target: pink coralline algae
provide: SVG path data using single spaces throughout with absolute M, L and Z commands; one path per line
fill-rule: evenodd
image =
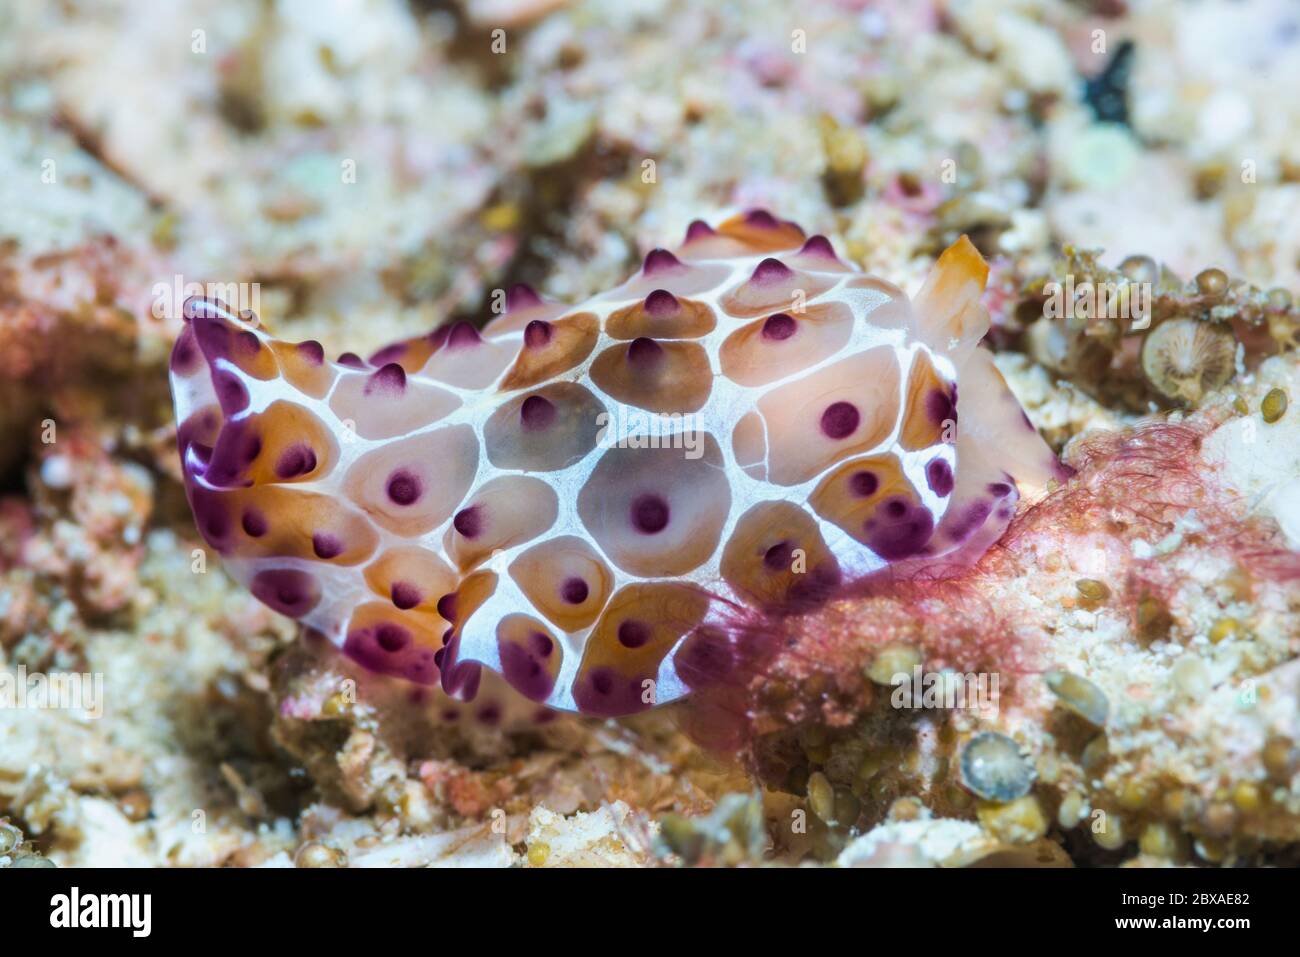
M 485 329 L 460 322 L 382 349 L 367 361 L 349 353 L 330 363 L 318 342 L 283 343 L 215 300 L 191 299 L 170 363 L 185 486 L 200 533 L 260 600 L 327 638 L 365 669 L 472 699 L 485 665 L 525 697 L 553 709 L 619 716 L 680 698 L 715 672 L 736 618 L 798 613 L 881 573 L 965 567 L 1002 535 L 1022 490 L 1042 488 L 1060 468 L 980 345 L 990 322 L 980 300 L 989 269 L 965 237 L 947 249 L 915 298 L 840 261 L 829 241 L 760 210 L 712 226 L 697 220 L 677 250 L 655 249 L 625 284 L 574 307 L 547 302 L 520 286 Z

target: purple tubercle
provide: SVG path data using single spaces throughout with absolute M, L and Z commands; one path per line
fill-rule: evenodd
M 761 285 L 765 285 L 789 280 L 794 274 L 792 270 L 779 260 L 772 257 L 768 257 L 760 262 L 754 269 L 750 281 Z
M 248 536 L 258 538 L 266 534 L 268 530 L 268 524 L 266 518 L 260 511 L 252 508 L 245 510 L 241 518 L 241 527 Z
M 681 309 L 680 304 L 676 297 L 666 290 L 660 288 L 650 293 L 644 301 L 644 307 L 647 313 L 658 318 L 674 315 Z
M 282 480 L 288 480 L 309 474 L 317 468 L 317 459 L 314 451 L 310 446 L 300 442 L 286 448 L 282 451 L 275 464 L 275 475 Z
M 662 358 L 664 351 L 661 345 L 653 339 L 646 337 L 638 337 L 629 344 L 626 355 L 630 365 L 642 370 L 648 370 L 654 368 Z
M 800 250 L 800 255 L 809 255 L 839 261 L 827 236 L 816 234 L 809 238 Z
M 220 369 L 213 372 L 211 380 L 223 413 L 228 417 L 234 416 L 248 407 L 250 399 L 248 391 L 240 377 L 226 369 Z
M 553 326 L 545 320 L 536 319 L 529 322 L 524 329 L 524 342 L 526 347 L 534 349 L 543 347 L 550 343 L 553 335 Z
M 522 283 L 514 284 L 507 292 L 506 299 L 506 311 L 511 312 L 535 308 L 543 306 L 544 302 L 530 286 Z
M 200 352 L 191 327 L 186 326 L 178 337 L 172 351 L 170 359 L 170 367 L 172 371 L 180 375 L 187 375 L 192 373 L 197 369 Z
M 639 648 L 650 642 L 650 628 L 642 622 L 628 619 L 622 622 L 619 626 L 617 632 L 617 637 L 621 645 L 628 648 Z
M 400 610 L 408 610 L 419 605 L 422 599 L 421 591 L 416 585 L 402 581 L 392 583 L 390 590 L 390 595 L 393 605 Z
M 768 548 L 764 554 L 763 559 L 764 565 L 773 572 L 787 571 L 792 569 L 792 561 L 794 549 L 791 543 L 787 541 L 781 541 Z
M 476 537 L 482 532 L 484 524 L 484 516 L 481 506 L 475 505 L 461 510 L 453 517 L 453 526 L 459 534 L 468 539 L 472 539 Z
M 406 374 L 402 366 L 394 362 L 390 362 L 369 376 L 363 388 L 363 395 L 367 396 L 376 395 L 387 397 L 398 397 L 403 394 L 406 384 Z
M 748 210 L 745 214 L 744 220 L 747 225 L 765 229 L 774 229 L 779 228 L 780 223 L 768 210 L 758 208 Z
M 501 643 L 500 652 L 502 677 L 516 690 L 524 696 L 534 701 L 542 701 L 548 697 L 554 685 L 554 678 L 531 649 L 512 641 Z
M 941 425 L 949 421 L 956 422 L 957 418 L 956 401 L 956 388 L 954 384 L 949 391 L 938 388 L 931 390 L 926 399 L 926 410 L 929 417 L 934 424 Z
M 357 354 L 350 352 L 345 352 L 340 355 L 338 359 L 338 364 L 348 368 L 359 369 L 363 369 L 368 368 L 366 364 Z
M 447 339 L 447 346 L 452 349 L 469 347 L 477 345 L 482 341 L 478 330 L 471 324 L 465 321 L 459 321 L 450 327 Z
M 386 492 L 390 500 L 395 504 L 401 506 L 409 506 L 416 502 L 422 494 L 422 483 L 419 476 L 405 469 L 399 469 L 390 474 L 386 487 Z
M 311 364 L 318 367 L 324 363 L 324 349 L 320 342 L 313 340 L 308 340 L 298 343 L 295 348 L 298 354 Z
M 879 479 L 874 472 L 867 470 L 860 470 L 851 476 L 849 482 L 851 492 L 856 496 L 865 498 L 874 495 L 879 486 Z
M 941 458 L 934 458 L 926 467 L 927 482 L 931 490 L 939 497 L 946 497 L 951 494 L 954 486 L 954 479 L 951 467 L 947 461 Z
M 375 641 L 386 652 L 393 654 L 397 653 L 410 644 L 411 638 L 410 633 L 405 629 L 393 624 L 384 622 L 378 625 L 375 630 Z
M 323 532 L 316 532 L 312 538 L 313 550 L 316 556 L 324 560 L 328 560 L 337 557 L 345 550 L 342 541 L 335 535 Z
M 583 579 L 576 577 L 570 577 L 563 582 L 560 589 L 561 598 L 567 603 L 576 605 L 585 602 L 589 594 L 588 584 Z
M 642 495 L 633 501 L 630 508 L 632 526 L 638 531 L 644 534 L 657 534 L 667 526 L 670 512 L 668 504 L 661 496 L 651 493 Z
M 661 275 L 679 271 L 684 268 L 682 263 L 667 249 L 657 248 L 652 250 L 646 255 L 643 266 L 643 274 L 647 276 Z
M 868 546 L 881 557 L 889 561 L 895 561 L 919 554 L 933 535 L 934 527 L 933 516 L 927 508 L 918 505 L 914 506 L 902 499 L 892 499 L 882 508 L 877 510 L 877 518 L 868 520 L 863 524 Z
M 850 436 L 858 427 L 860 420 L 860 414 L 855 405 L 845 401 L 839 401 L 832 404 L 826 408 L 821 418 L 820 426 L 823 432 L 828 438 L 838 441 Z
M 772 341 L 784 341 L 794 335 L 797 330 L 797 321 L 786 313 L 779 313 L 770 316 L 765 320 L 761 328 L 761 334 L 763 338 Z
M 540 395 L 529 395 L 520 406 L 520 419 L 522 427 L 527 431 L 543 431 L 552 425 L 556 417 L 557 411 L 555 405 L 546 398 Z
M 250 590 L 255 597 L 274 610 L 290 617 L 300 617 L 314 608 L 319 601 L 321 593 L 319 584 L 315 578 L 306 572 L 292 569 L 270 569 L 257 572 L 250 584 Z
M 704 220 L 697 219 L 691 222 L 688 226 L 685 236 L 684 242 L 687 243 L 716 235 L 716 231 Z

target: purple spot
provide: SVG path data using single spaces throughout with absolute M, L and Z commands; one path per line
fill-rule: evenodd
M 850 489 L 853 494 L 860 497 L 869 497 L 875 493 L 879 486 L 879 479 L 873 471 L 864 470 L 855 473 L 849 478 Z
M 926 410 L 932 422 L 941 425 L 948 421 L 957 422 L 955 386 L 951 392 L 936 388 L 929 393 L 926 400 Z
M 553 328 L 550 323 L 536 318 L 527 324 L 524 331 L 524 343 L 527 348 L 542 348 L 550 342 L 553 334 Z
M 659 289 L 649 293 L 644 302 L 644 307 L 647 313 L 658 318 L 674 315 L 680 310 L 680 302 L 667 290 Z
M 603 668 L 594 670 L 591 676 L 591 686 L 599 695 L 608 695 L 613 689 L 613 675 L 610 669 Z
M 247 408 L 249 401 L 249 395 L 246 387 L 239 377 L 228 370 L 222 369 L 214 372 L 211 377 L 213 386 L 223 413 L 227 416 L 233 416 Z
M 522 403 L 520 409 L 521 426 L 528 431 L 537 431 L 546 429 L 553 423 L 556 417 L 556 406 L 542 395 L 530 395 Z
M 996 482 L 990 483 L 987 487 L 988 492 L 995 497 L 999 498 L 1004 497 L 1011 493 L 1012 489 L 1008 483 Z
M 319 558 L 327 560 L 336 557 L 343 552 L 344 548 L 342 541 L 336 536 L 328 533 L 318 532 L 313 535 L 312 542 L 315 555 Z
M 834 440 L 841 440 L 852 434 L 858 427 L 860 420 L 860 415 L 856 407 L 849 402 L 841 401 L 832 404 L 826 408 L 821 419 L 821 428 L 825 435 Z
M 242 514 L 241 525 L 244 531 L 248 536 L 256 538 L 266 534 L 268 527 L 267 521 L 260 511 L 249 509 Z
M 385 622 L 378 625 L 375 634 L 375 639 L 380 648 L 390 654 L 398 653 L 410 643 L 410 634 L 403 628 L 394 624 Z
M 494 726 L 500 722 L 502 715 L 501 705 L 494 703 L 488 703 L 481 707 L 476 714 L 476 719 L 482 724 L 488 726 Z
M 183 375 L 192 373 L 197 366 L 200 355 L 191 326 L 186 326 L 175 343 L 170 359 L 170 366 L 173 371 Z
M 809 238 L 801 249 L 799 253 L 837 260 L 832 244 L 824 235 L 817 234 Z
M 508 312 L 539 307 L 545 305 L 536 292 L 528 285 L 520 283 L 514 285 L 507 291 L 506 308 Z
M 251 481 L 241 480 L 248 466 L 254 462 L 262 452 L 262 441 L 250 419 L 227 424 L 222 430 L 217 440 L 207 472 L 206 477 L 211 484 L 226 487 L 251 485 Z
M 627 351 L 627 359 L 629 363 L 642 369 L 654 368 L 663 357 L 663 348 L 655 341 L 647 337 L 638 337 L 629 344 Z
M 716 235 L 716 231 L 705 221 L 698 219 L 693 221 L 689 224 L 686 232 L 684 241 L 688 243 L 696 240 Z
M 414 585 L 407 582 L 399 581 L 393 583 L 390 590 L 391 599 L 395 607 L 402 610 L 407 610 L 420 604 L 422 596 L 420 590 Z
M 206 493 L 200 494 L 196 488 L 191 502 L 194 510 L 195 523 L 199 525 L 199 530 L 211 545 L 220 547 L 221 542 L 230 532 L 230 516 L 215 495 Z
M 943 458 L 937 458 L 928 463 L 926 470 L 926 476 L 929 487 L 937 496 L 946 497 L 952 492 L 954 485 L 953 473 L 949 464 Z
M 791 337 L 797 331 L 797 321 L 787 314 L 782 313 L 770 316 L 766 319 L 761 329 L 761 335 L 766 339 L 774 341 L 783 341 Z
M 618 640 L 623 646 L 631 649 L 642 647 L 650 641 L 650 632 L 648 627 L 642 622 L 631 620 L 626 620 L 619 625 L 617 633 Z
M 790 570 L 792 567 L 793 547 L 789 542 L 783 541 L 770 547 L 765 553 L 763 559 L 764 565 L 773 572 Z
M 554 642 L 549 636 L 542 632 L 534 631 L 529 636 L 529 642 L 532 647 L 532 653 L 538 657 L 542 658 L 546 658 L 550 656 L 554 649 Z
M 639 496 L 631 505 L 631 519 L 633 527 L 645 534 L 656 534 L 665 528 L 669 520 L 669 507 L 667 503 L 661 496 L 654 494 L 646 494 Z
M 343 647 L 343 653 L 362 666 L 374 672 L 402 678 L 417 684 L 430 685 L 437 681 L 438 669 L 434 655 L 429 649 L 415 645 L 406 629 L 390 623 L 382 623 L 373 629 L 357 629 L 348 634 Z
M 867 531 L 867 545 L 885 560 L 894 561 L 915 555 L 921 551 L 932 536 L 934 528 L 933 517 L 927 508 L 920 507 L 909 509 L 905 502 L 895 499 L 890 502 L 886 510 L 895 520 L 891 522 L 879 523 L 868 522 L 863 526 Z M 902 505 L 901 512 L 894 510 L 893 505 Z
M 456 593 L 452 592 L 444 595 L 437 602 L 437 610 L 439 615 L 445 620 L 451 622 L 455 622 L 456 604 Z
M 234 338 L 234 344 L 236 348 L 246 359 L 250 359 L 256 356 L 262 347 L 259 339 L 256 334 L 250 331 L 239 331 Z
M 357 354 L 350 352 L 345 352 L 339 356 L 338 363 L 346 367 L 357 369 L 365 369 L 366 365 L 362 359 Z
M 409 506 L 418 500 L 422 493 L 422 484 L 418 476 L 404 469 L 395 470 L 390 476 L 386 488 L 387 495 L 391 501 L 400 506 Z
M 589 589 L 587 584 L 582 578 L 572 577 L 563 582 L 560 591 L 561 597 L 565 602 L 575 605 L 583 603 L 589 595 Z
M 286 480 L 309 474 L 317 468 L 317 459 L 314 451 L 309 445 L 298 443 L 288 447 L 280 454 L 275 467 L 275 472 L 278 478 Z
M 963 541 L 978 529 L 985 521 L 992 511 L 992 502 L 984 500 L 980 500 L 971 504 L 964 513 L 952 524 L 949 533 L 954 542 Z
M 646 275 L 655 275 L 679 270 L 682 265 L 672 253 L 665 249 L 657 248 L 650 251 L 645 258 L 642 272 Z
M 406 381 L 405 371 L 400 365 L 391 362 L 379 369 L 368 378 L 363 388 L 363 395 L 377 394 L 388 397 L 398 397 L 404 392 Z
M 320 596 L 319 584 L 313 576 L 302 571 L 291 569 L 273 569 L 257 572 L 250 584 L 250 590 L 256 598 L 274 610 L 291 617 L 299 617 L 312 609 L 318 603 Z
M 477 345 L 482 341 L 477 329 L 470 323 L 461 320 L 452 325 L 448 333 L 447 344 L 449 348 L 463 348 Z
M 751 277 L 751 281 L 760 284 L 767 284 L 785 281 L 794 275 L 793 271 L 777 259 L 769 257 L 761 261 L 755 269 Z
M 483 517 L 480 506 L 476 505 L 463 509 L 454 516 L 453 524 L 457 532 L 466 538 L 472 539 L 479 535 L 483 528 Z
M 312 365 L 319 366 L 323 364 L 324 360 L 324 350 L 322 345 L 318 341 L 312 340 L 297 343 L 296 350 L 299 355 Z
M 884 506 L 884 511 L 889 517 L 898 518 L 908 513 L 908 504 L 905 499 L 895 498 L 888 501 Z

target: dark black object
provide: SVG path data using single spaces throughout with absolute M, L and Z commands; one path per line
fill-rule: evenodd
M 1129 125 L 1128 88 L 1136 48 L 1132 42 L 1124 39 L 1106 67 L 1095 77 L 1084 82 L 1084 100 L 1091 107 L 1098 122 L 1105 122 Z

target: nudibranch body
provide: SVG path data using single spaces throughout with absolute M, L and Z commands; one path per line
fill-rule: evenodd
M 696 221 L 677 250 L 655 249 L 628 282 L 575 307 L 545 302 L 521 286 L 482 331 L 463 322 L 387 347 L 365 361 L 348 353 L 331 363 L 317 342 L 284 343 L 212 300 L 191 300 L 170 364 L 188 498 L 202 536 L 261 601 L 326 636 L 366 669 L 472 698 L 485 665 L 527 698 L 552 708 L 601 715 L 626 714 L 682 697 L 712 669 L 696 667 L 698 655 L 714 655 L 738 609 L 776 615 L 798 610 L 877 572 L 969 563 L 1002 534 L 1024 485 L 1042 486 L 1058 466 L 981 346 L 989 319 L 980 302 L 988 267 L 965 237 L 945 252 L 915 298 L 840 261 L 828 240 L 754 210 L 712 227 Z

